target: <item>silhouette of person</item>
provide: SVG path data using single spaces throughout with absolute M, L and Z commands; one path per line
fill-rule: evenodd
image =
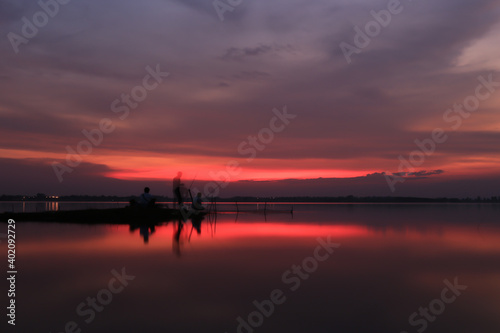
M 196 210 L 204 210 L 205 208 L 202 204 L 202 196 L 200 192 L 199 191 L 193 200 L 192 207 L 192 208 Z
M 130 233 L 134 233 L 136 231 L 135 230 L 139 229 L 139 233 L 142 238 L 143 238 L 144 242 L 145 245 L 149 242 L 149 238 L 154 232 L 155 234 L 156 229 L 155 225 L 147 222 L 142 221 L 140 222 L 133 222 L 129 224 L 129 229 Z
M 148 225 L 143 223 L 143 224 L 140 225 L 140 234 L 143 238 L 145 244 L 147 244 L 149 241 L 149 236 L 155 232 L 155 228 L 153 224 L 153 226 Z
M 181 180 L 182 172 L 178 172 L 176 177 L 173 178 L 173 191 L 175 199 L 177 199 L 177 202 L 179 206 L 179 208 L 182 206 L 183 202 L 183 200 L 181 192 L 181 186 L 183 185 L 181 182 Z
M 198 215 L 193 215 L 191 219 L 192 225 L 192 227 L 196 230 L 199 235 L 201 234 L 201 224 L 204 218 L 203 216 L 196 214 Z
M 149 187 L 145 187 L 144 189 L 144 193 L 142 193 L 139 199 L 139 204 L 143 207 L 151 207 L 154 205 L 155 201 L 155 199 L 151 196 Z
M 172 243 L 172 247 L 173 253 L 177 255 L 179 258 L 181 255 L 181 244 L 180 240 L 182 231 L 184 226 L 184 222 L 182 218 L 180 216 L 176 224 L 174 224 L 174 235 Z

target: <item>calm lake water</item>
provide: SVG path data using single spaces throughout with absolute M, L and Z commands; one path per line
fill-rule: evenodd
M 200 223 L 187 221 L 180 230 L 178 222 L 169 222 L 152 229 L 138 226 L 78 225 L 55 223 L 17 222 L 16 227 L 17 254 L 16 309 L 16 332 L 98 332 L 299 332 L 303 333 L 318 332 L 452 332 L 497 333 L 500 329 L 500 205 L 476 204 L 391 204 L 319 205 L 294 205 L 294 214 L 220 214 L 216 219 L 206 218 Z M 13 331 L 3 313 L 2 331 Z M 1 239 L 2 254 L 7 252 L 5 240 Z M 0 232 L 6 232 L 7 226 L 2 222 Z M 288 209 L 291 205 L 281 205 L 278 209 Z

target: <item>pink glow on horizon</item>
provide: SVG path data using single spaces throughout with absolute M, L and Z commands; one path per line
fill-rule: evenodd
M 243 170 L 231 177 L 229 181 L 252 180 L 270 180 L 293 179 L 337 178 L 348 178 L 364 176 L 377 171 L 334 170 L 329 169 L 321 170 L 277 170 L 273 169 L 251 170 Z M 106 173 L 105 176 L 112 178 L 124 180 L 165 180 L 170 181 L 176 174 L 179 169 L 171 170 L 164 170 L 143 168 L 129 171 L 114 171 Z M 183 174 L 183 179 L 192 179 L 196 176 L 196 180 L 207 181 L 222 181 L 227 179 L 221 175 L 226 174 L 225 168 L 208 170 L 200 168 L 201 172 L 199 172 L 195 169 L 184 169 Z

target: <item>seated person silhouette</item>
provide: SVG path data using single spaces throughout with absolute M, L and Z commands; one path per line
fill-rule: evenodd
M 149 207 L 153 207 L 155 203 L 155 199 L 151 196 L 149 187 L 145 187 L 144 189 L 144 193 L 139 197 L 139 203 L 142 207 L 146 208 Z
M 193 200 L 192 207 L 193 209 L 198 210 L 203 210 L 206 208 L 202 205 L 202 201 L 201 194 L 199 191 L 198 193 Z

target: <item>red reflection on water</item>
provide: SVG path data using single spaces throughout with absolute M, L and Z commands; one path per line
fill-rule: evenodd
M 462 249 L 475 252 L 500 252 L 500 235 L 497 230 L 490 232 L 485 229 L 477 230 L 477 233 L 472 233 L 470 228 L 462 226 L 448 226 L 444 229 L 439 227 L 422 229 L 412 228 L 376 228 L 372 226 L 339 224 L 331 225 L 297 224 L 259 222 L 251 223 L 231 223 L 227 222 L 211 224 L 203 220 L 199 235 L 190 222 L 184 224 L 178 240 L 183 244 L 191 243 L 195 247 L 218 247 L 227 246 L 236 247 L 243 242 L 249 244 L 257 239 L 261 245 L 267 239 L 272 239 L 276 245 L 302 240 L 309 241 L 318 237 L 330 237 L 337 242 L 347 239 L 355 243 L 357 239 L 381 248 L 393 244 L 418 246 L 423 251 L 427 251 L 434 246 L 443 246 L 450 249 Z M 91 228 L 97 232 L 88 234 L 89 228 L 85 237 L 66 239 L 62 233 L 54 232 L 40 240 L 34 239 L 23 241 L 23 251 L 35 253 L 44 252 L 56 252 L 60 254 L 71 250 L 72 252 L 119 251 L 123 252 L 134 251 L 145 246 L 143 239 L 145 233 L 139 229 L 130 230 L 129 226 L 99 226 Z M 171 223 L 156 227 L 154 232 L 148 234 L 148 240 L 147 245 L 149 249 L 163 248 L 172 244 L 177 228 L 177 223 Z M 73 226 L 77 228 L 83 226 Z
M 305 225 L 274 223 L 245 223 L 243 224 L 235 223 L 233 224 L 224 224 L 218 228 L 216 235 L 218 239 L 223 238 L 258 237 L 313 237 L 327 234 L 341 237 L 350 236 L 354 236 L 367 235 L 369 232 L 366 227 L 356 226 L 332 225 L 325 226 L 313 225 Z

